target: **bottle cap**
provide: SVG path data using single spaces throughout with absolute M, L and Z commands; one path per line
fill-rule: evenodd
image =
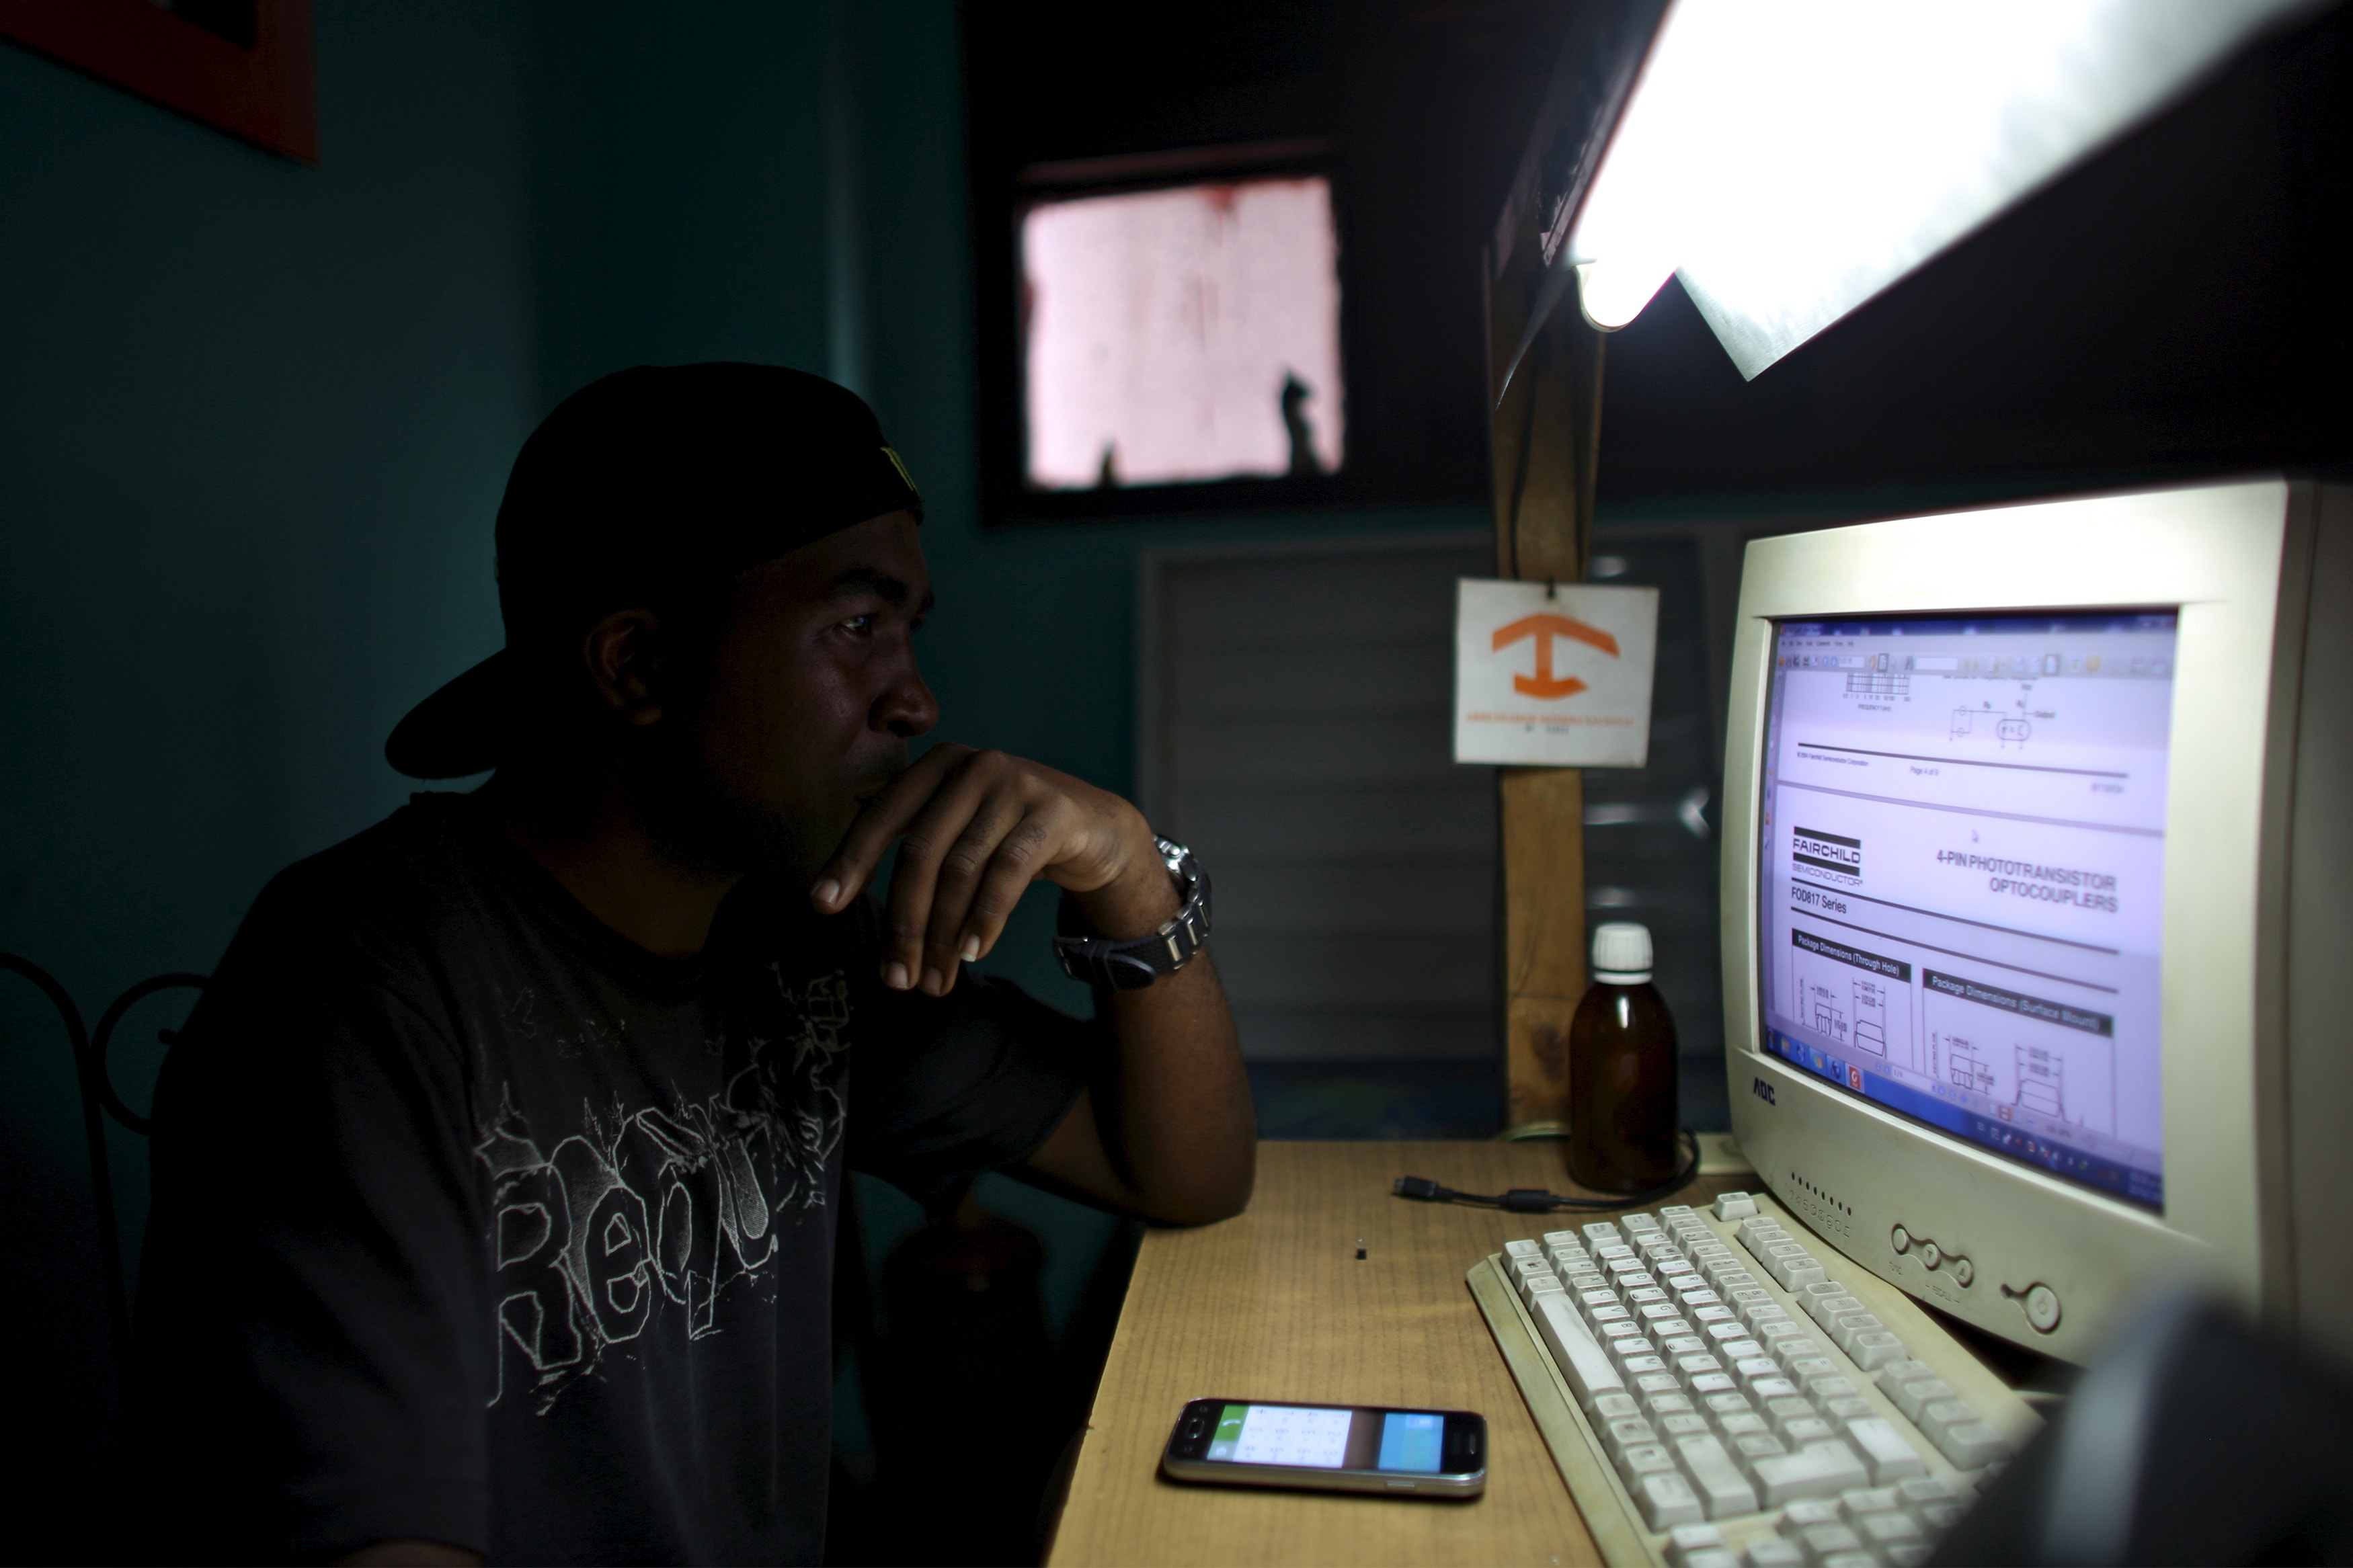
M 1637 922 L 1613 921 L 1599 925 L 1593 931 L 1591 951 L 1595 980 L 1605 984 L 1635 984 L 1648 983 L 1651 977 L 1653 952 L 1651 934 L 1645 926 Z

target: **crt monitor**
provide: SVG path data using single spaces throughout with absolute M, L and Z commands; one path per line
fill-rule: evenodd
M 1736 1134 L 1765 1185 L 1829 1243 L 1924 1300 L 2003 1337 L 2077 1361 L 2156 1276 L 2200 1275 L 2284 1327 L 2343 1352 L 2353 1341 L 2353 1056 L 2342 1020 L 2353 1015 L 2348 731 L 2353 731 L 2353 492 L 2309 481 L 2264 480 L 1957 512 L 1757 541 L 1748 546 L 1740 595 L 1727 733 L 1722 908 L 1727 1060 Z

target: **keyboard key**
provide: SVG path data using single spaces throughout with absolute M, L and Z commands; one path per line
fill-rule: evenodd
M 1925 1363 L 1913 1360 L 1906 1360 L 1883 1367 L 1873 1375 L 1883 1389 L 1893 1383 L 1905 1382 L 1936 1376 L 1936 1373 Z
M 1685 1354 L 1676 1358 L 1673 1363 L 1674 1369 L 1687 1379 L 1704 1373 L 1720 1373 L 1725 1370 L 1724 1363 L 1712 1354 Z
M 1807 1314 L 1828 1329 L 1840 1314 L 1851 1312 L 1859 1314 L 1866 1310 L 1859 1300 L 1842 1291 L 1832 1294 L 1794 1292 L 1798 1304 Z
M 1682 1396 L 1683 1393 L 1679 1381 L 1672 1374 L 1662 1370 L 1632 1376 L 1629 1384 L 1640 1397 L 1654 1394 L 1672 1393 Z
M 1838 1317 L 1831 1327 L 1830 1338 L 1852 1359 L 1855 1341 L 1861 1334 L 1885 1331 L 1885 1325 L 1875 1316 L 1866 1312 L 1848 1312 Z
M 1589 1243 L 1605 1246 L 1618 1244 L 1622 1238 L 1617 1226 L 1609 1221 L 1598 1221 L 1585 1225 L 1582 1228 L 1583 1235 Z
M 1922 1568 L 1929 1560 L 1933 1552 L 1933 1547 L 1925 1542 L 1890 1546 L 1881 1552 L 1880 1556 L 1888 1568 Z
M 1843 1423 L 1864 1418 L 1877 1418 L 1877 1408 L 1868 1400 L 1859 1395 L 1848 1395 L 1832 1397 L 1820 1402 L 1825 1415 L 1833 1422 Z
M 1942 1534 L 1954 1527 L 1967 1511 L 1967 1504 L 1955 1500 L 1923 1503 L 1915 1510 L 1926 1530 L 1935 1534 Z
M 1660 1342 L 1661 1352 L 1673 1358 L 1693 1354 L 1714 1353 L 1714 1348 L 1708 1340 L 1691 1334 L 1672 1335 Z
M 1806 1560 L 1797 1544 L 1775 1535 L 1767 1535 L 1750 1542 L 1745 1559 L 1747 1568 L 1805 1568 Z
M 1625 1363 L 1628 1357 L 1647 1357 L 1655 1355 L 1654 1349 L 1648 1341 L 1637 1335 L 1631 1335 L 1607 1340 L 1604 1347 L 1619 1363 L 1622 1373 L 1626 1370 Z
M 1712 1524 L 1695 1524 L 1677 1527 L 1671 1531 L 1665 1549 L 1665 1554 L 1671 1568 L 1686 1568 L 1686 1559 L 1694 1552 L 1723 1550 L 1725 1543 L 1720 1531 Z
M 1728 1360 L 1736 1362 L 1764 1357 L 1769 1354 L 1764 1346 L 1753 1340 L 1726 1342 L 1720 1352 Z
M 1819 1416 L 1790 1419 L 1780 1424 L 1780 1435 L 1784 1441 L 1798 1448 L 1815 1443 L 1833 1439 L 1838 1436 L 1838 1427 L 1829 1420 Z
M 1620 1393 L 1598 1396 L 1589 1406 L 1593 1421 L 1605 1424 L 1611 1421 L 1640 1415 L 1642 1407 L 1630 1394 Z
M 1868 1371 L 1907 1357 L 1907 1352 L 1898 1338 L 1892 1331 L 1876 1331 L 1856 1335 L 1848 1353 L 1857 1365 Z
M 1605 1319 L 1597 1312 L 1591 1315 L 1593 1331 L 1597 1336 L 1605 1340 L 1627 1336 L 1642 1337 L 1642 1328 L 1629 1314 Z M 1624 1309 L 1615 1310 L 1622 1315 Z
M 1673 1415 L 1693 1413 L 1695 1407 L 1691 1396 L 1679 1391 L 1661 1391 L 1641 1396 L 1641 1405 L 1654 1423 Z
M 1767 1417 L 1752 1411 L 1726 1412 L 1717 1418 L 1716 1425 L 1720 1435 L 1727 1440 L 1751 1436 L 1772 1436 Z
M 1644 1474 L 1633 1490 L 1637 1500 L 1651 1531 L 1665 1531 L 1678 1525 L 1704 1522 L 1704 1509 L 1692 1487 L 1681 1475 L 1672 1470 Z
M 1683 1468 L 1711 1518 L 1755 1512 L 1757 1507 L 1757 1491 L 1716 1437 L 1702 1435 L 1679 1438 L 1674 1446 Z
M 1799 1394 L 1798 1385 L 1786 1376 L 1758 1378 L 1746 1390 L 1752 1398 L 1770 1407 L 1774 1402 L 1793 1400 L 1803 1407 L 1802 1414 L 1813 1414 L 1813 1405 Z
M 1622 1231 L 1630 1237 L 1644 1232 L 1656 1232 L 1661 1228 L 1660 1223 L 1655 1216 L 1647 1213 L 1638 1212 L 1622 1215 L 1618 1223 Z
M 1628 1392 L 1623 1378 L 1588 1329 L 1561 1296 L 1546 1295 L 1529 1304 L 1540 1334 L 1580 1404 L 1589 1408 L 1597 1395 Z
M 1546 1247 L 1552 1248 L 1569 1247 L 1583 1248 L 1585 1238 L 1579 1231 L 1563 1229 L 1546 1233 L 1540 1238 Z
M 1925 1473 L 1926 1464 L 1895 1426 L 1883 1417 L 1868 1416 L 1846 1420 L 1846 1435 L 1870 1465 L 1873 1486 L 1885 1487 Z
M 1799 1530 L 1819 1524 L 1844 1522 L 1839 1502 L 1832 1499 L 1808 1499 L 1791 1502 L 1785 1508 L 1781 1521 L 1781 1528 L 1784 1532 L 1792 1536 Z
M 1712 1214 L 1719 1221 L 1736 1221 L 1759 1215 L 1759 1208 L 1753 1196 L 1745 1191 L 1722 1193 L 1715 1198 L 1712 1206 Z
M 1541 1258 L 1543 1249 L 1541 1244 L 1533 1238 L 1519 1238 L 1506 1241 L 1504 1247 L 1506 1255 L 1514 1258 L 1523 1257 Z
M 1786 1456 L 1789 1450 L 1778 1438 L 1767 1434 L 1745 1434 L 1726 1436 L 1730 1449 L 1736 1462 L 1753 1477 L 1757 1464 L 1767 1458 Z
M 1734 1363 L 1734 1373 L 1744 1387 L 1751 1386 L 1761 1380 L 1784 1378 L 1781 1364 L 1768 1356 L 1759 1355 L 1744 1358 Z
M 1867 1548 L 1883 1553 L 1889 1547 L 1915 1543 L 1926 1544 L 1926 1533 L 1909 1513 L 1899 1510 L 1889 1510 L 1862 1516 L 1853 1521 L 1851 1526 Z
M 1844 1444 L 1833 1439 L 1784 1455 L 1757 1458 L 1752 1471 L 1763 1493 L 1763 1506 L 1775 1509 L 1800 1498 L 1831 1497 L 1862 1484 L 1868 1479 L 1863 1465 Z
M 1737 1392 L 1737 1384 L 1732 1375 L 1719 1372 L 1696 1373 L 1689 1378 L 1686 1385 L 1694 1397 L 1703 1398 Z
M 1811 1375 L 1805 1381 L 1804 1391 L 1808 1396 L 1820 1401 L 1859 1394 L 1859 1389 L 1852 1379 L 1841 1374 L 1823 1373 Z
M 1955 1490 L 1949 1482 L 1939 1477 L 1921 1476 L 1903 1481 L 1894 1489 L 1903 1507 L 1915 1510 L 1930 1503 L 1957 1500 Z
M 1681 1381 L 1671 1373 L 1664 1359 L 1653 1353 L 1626 1355 L 1620 1358 L 1620 1369 L 1639 1390 L 1644 1385 L 1640 1381 L 1645 1374 L 1664 1374 L 1668 1380 L 1668 1386 L 1680 1386 Z M 1611 1352 L 1617 1353 L 1614 1345 Z
M 1788 1374 L 1794 1379 L 1801 1379 L 1810 1384 L 1813 1381 L 1841 1375 L 1840 1363 L 1820 1353 L 1806 1354 L 1801 1352 L 1810 1342 L 1793 1342 L 1798 1348 L 1792 1350 L 1788 1342 L 1777 1348 L 1784 1354 Z
M 1966 1470 L 1994 1464 L 2008 1458 L 2010 1451 L 2007 1442 L 1996 1428 L 1981 1421 L 1972 1421 L 1948 1427 L 1937 1447 L 1957 1468 Z
M 1837 1502 L 1842 1519 L 1852 1524 L 1863 1515 L 1902 1510 L 1904 1506 L 1901 1495 L 1894 1486 L 1859 1489 L 1841 1494 Z
M 1813 1568 L 1882 1568 L 1879 1560 L 1868 1551 L 1859 1551 L 1831 1553 L 1812 1560 Z
M 1702 1318 L 1698 1321 L 1701 1331 L 1722 1347 L 1720 1353 L 1731 1354 L 1730 1346 L 1754 1343 L 1749 1327 L 1728 1316 L 1723 1319 L 1710 1320 Z M 1762 1347 L 1758 1345 L 1757 1353 L 1764 1354 Z
M 1789 1243 L 1773 1248 L 1767 1265 L 1767 1274 L 1785 1289 L 1794 1289 L 1804 1283 L 1827 1279 L 1827 1269 L 1821 1262 L 1797 1244 Z
M 1616 1458 L 1619 1470 L 1630 1487 L 1637 1486 L 1644 1475 L 1663 1472 L 1672 1474 L 1677 1470 L 1673 1453 L 1663 1445 L 1654 1442 L 1628 1445 L 1619 1450 Z
M 1663 1415 L 1656 1423 L 1660 1440 L 1672 1447 L 1682 1437 L 1712 1434 L 1712 1428 L 1706 1416 L 1695 1412 Z
M 1524 1299 L 1539 1294 L 1567 1294 L 1566 1288 L 1556 1277 L 1547 1275 L 1522 1280 L 1522 1292 Z
M 1609 1423 L 1603 1433 L 1604 1441 L 1614 1460 L 1629 1447 L 1656 1445 L 1659 1440 L 1658 1434 L 1650 1422 L 1638 1417 L 1625 1417 Z

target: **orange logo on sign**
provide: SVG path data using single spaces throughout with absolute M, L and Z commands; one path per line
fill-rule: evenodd
M 1555 614 L 1539 613 L 1505 625 L 1493 634 L 1493 648 L 1498 651 L 1518 641 L 1533 637 L 1536 640 L 1535 675 L 1514 675 L 1514 688 L 1518 693 L 1546 700 L 1562 699 L 1587 689 L 1586 683 L 1573 677 L 1556 677 L 1553 668 L 1554 642 L 1556 637 L 1568 637 L 1593 647 L 1615 658 L 1620 651 L 1612 635 L 1581 622 Z

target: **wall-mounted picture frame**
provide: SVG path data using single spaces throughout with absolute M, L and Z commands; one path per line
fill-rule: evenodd
M 278 154 L 306 163 L 317 163 L 319 151 L 310 0 L 0 0 L 0 36 Z

